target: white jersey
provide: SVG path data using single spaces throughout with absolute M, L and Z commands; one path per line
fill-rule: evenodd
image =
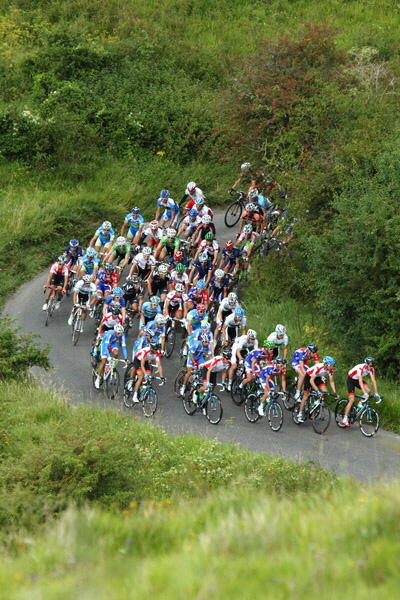
M 80 280 L 75 284 L 73 292 L 76 292 L 90 296 L 96 292 L 96 285 L 92 282 L 86 283 L 82 280 Z
M 150 229 L 152 228 L 148 227 L 144 230 L 143 234 L 147 236 L 147 235 L 155 239 L 155 240 L 159 240 L 162 238 L 163 234 L 163 230 L 160 228 L 154 229 Z
M 141 252 L 135 256 L 133 260 L 134 260 L 142 270 L 146 269 L 150 269 L 152 267 L 156 265 L 156 260 L 154 256 L 150 255 L 146 256 Z
M 186 188 L 185 193 L 185 195 L 190 197 L 190 198 L 196 202 L 197 199 L 205 197 L 204 196 L 202 191 L 200 188 L 196 187 L 194 191 L 195 192 L 190 192 L 188 188 Z
M 288 337 L 285 333 L 281 339 L 278 338 L 278 335 L 274 330 L 267 338 L 268 341 L 273 341 L 275 345 L 276 346 L 280 346 L 283 344 L 284 346 L 288 346 L 289 340 L 288 341 Z
M 244 316 L 242 317 L 240 322 L 235 322 L 235 315 L 236 314 L 232 313 L 225 319 L 224 324 L 227 327 L 240 329 L 238 328 L 245 328 L 246 326 L 246 317 Z

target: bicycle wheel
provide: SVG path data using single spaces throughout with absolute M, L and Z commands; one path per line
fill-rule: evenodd
M 154 415 L 158 405 L 158 397 L 156 391 L 150 387 L 144 393 L 140 399 L 142 403 L 143 412 L 146 417 L 150 417 Z
M 118 394 L 120 382 L 120 376 L 118 371 L 115 368 L 109 375 L 106 380 L 106 394 L 109 399 L 115 399 Z
M 331 417 L 331 413 L 328 406 L 323 403 L 313 411 L 310 416 L 312 423 L 313 428 L 316 433 L 322 435 L 328 428 L 330 423 Z
M 49 320 L 53 313 L 55 309 L 55 302 L 56 302 L 55 298 L 55 294 L 51 294 L 49 299 L 48 301 L 46 313 L 46 318 L 45 325 L 48 326 Z
M 224 219 L 225 225 L 229 228 L 234 227 L 238 223 L 242 213 L 243 209 L 241 202 L 236 201 L 232 203 L 226 210 Z
M 231 393 L 232 401 L 238 406 L 242 405 L 246 398 L 246 390 L 239 388 L 239 384 L 243 381 L 243 374 L 236 374 L 233 379 L 231 386 Z
M 283 402 L 283 404 L 286 410 L 291 411 L 293 410 L 296 403 L 295 397 L 297 382 L 293 382 L 289 383 L 287 389 L 287 393 L 282 396 Z
M 132 364 L 127 367 L 127 370 L 124 377 L 123 403 L 127 408 L 131 408 L 134 404 L 133 399 L 133 395 L 135 390 L 136 380 L 137 382 L 136 374 L 132 379 L 129 375 L 129 368 Z
M 220 399 L 216 394 L 212 394 L 207 401 L 206 408 L 206 416 L 209 422 L 215 425 L 219 423 L 222 419 L 223 411 L 222 403 Z
M 71 329 L 72 331 L 72 344 L 75 345 L 77 344 L 80 335 L 80 331 L 82 323 L 81 315 L 77 310 L 74 316 Z
M 166 335 L 165 344 L 165 354 L 166 358 L 168 358 L 172 355 L 175 345 L 175 343 L 176 337 L 174 328 L 170 328 Z
M 187 372 L 187 370 L 185 367 L 181 367 L 178 371 L 174 381 L 174 385 L 173 387 L 175 396 L 180 398 L 180 389 L 183 384 L 183 381 L 185 376 Z
M 375 408 L 369 406 L 362 412 L 359 423 L 362 434 L 367 437 L 373 437 L 378 430 L 380 425 L 380 421 L 379 414 Z
M 283 412 L 281 407 L 278 402 L 274 401 L 269 404 L 267 411 L 267 417 L 270 428 L 274 431 L 278 431 L 281 429 L 283 421 Z
M 185 355 L 183 351 L 185 347 L 187 352 L 187 345 L 186 338 L 184 338 L 180 350 L 180 363 L 183 368 L 186 364 L 187 360 L 187 353 Z
M 187 396 L 183 397 L 182 402 L 183 402 L 183 406 L 186 413 L 191 416 L 195 413 L 198 407 L 197 402 L 196 404 L 193 400 L 193 392 L 192 392 Z
M 340 399 L 337 403 L 335 409 L 335 419 L 337 426 L 341 428 L 345 428 L 345 427 L 342 423 L 345 411 L 346 406 L 349 400 L 345 399 Z
M 102 312 L 103 308 L 103 302 L 99 302 L 96 306 L 95 308 L 94 315 L 94 320 L 96 325 L 96 329 L 98 327 L 101 321 L 103 316 Z
M 248 421 L 254 424 L 260 417 L 258 410 L 259 402 L 257 396 L 254 394 L 250 394 L 246 399 L 244 405 L 244 409 L 245 415 Z
M 300 407 L 300 403 L 296 403 L 294 407 L 292 412 L 292 416 L 294 423 L 298 425 L 301 424 L 298 420 L 297 418 Z M 307 411 L 308 410 L 304 409 L 304 414 L 306 418 L 308 415 Z

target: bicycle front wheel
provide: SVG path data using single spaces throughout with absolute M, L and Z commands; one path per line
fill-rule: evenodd
M 143 412 L 146 417 L 152 417 L 156 411 L 158 404 L 158 398 L 157 394 L 155 390 L 151 388 L 145 391 L 141 399 Z
M 196 411 L 198 406 L 193 400 L 193 394 L 191 393 L 190 392 L 189 396 L 184 396 L 182 400 L 184 409 L 186 413 L 190 416 L 192 416 Z
M 278 431 L 281 429 L 283 422 L 283 412 L 281 407 L 279 403 L 274 401 L 275 402 L 270 403 L 267 412 L 267 417 L 270 428 L 274 431 Z
M 75 345 L 77 344 L 80 334 L 81 326 L 82 322 L 80 314 L 76 313 L 73 319 L 71 331 L 72 331 L 72 344 Z
M 181 367 L 178 372 L 175 378 L 174 383 L 174 393 L 176 397 L 180 397 L 180 388 L 182 387 L 184 378 L 187 372 L 187 370 L 185 367 Z
M 320 435 L 324 433 L 328 429 L 330 422 L 331 418 L 331 414 L 330 410 L 328 406 L 324 404 L 320 404 L 320 406 L 316 408 L 310 416 L 312 421 L 312 425 L 315 432 Z
M 167 333 L 165 343 L 165 354 L 166 358 L 168 358 L 172 355 L 175 345 L 175 338 L 176 340 L 175 330 L 171 327 Z
M 380 420 L 379 415 L 376 409 L 372 407 L 368 407 L 361 415 L 359 424 L 362 434 L 367 437 L 371 437 L 375 435 L 379 428 L 380 424 Z
M 282 396 L 283 400 L 283 404 L 286 410 L 291 411 L 293 410 L 296 403 L 295 396 L 295 395 L 297 388 L 297 382 L 295 381 L 293 382 L 288 384 L 287 391 L 287 393 Z
M 244 408 L 245 416 L 249 422 L 254 423 L 258 420 L 260 416 L 258 412 L 258 408 L 259 404 L 257 396 L 254 394 L 250 394 L 245 401 Z
M 242 213 L 243 209 L 242 204 L 236 200 L 235 202 L 231 203 L 229 207 L 226 210 L 224 219 L 225 225 L 229 228 L 234 227 L 238 223 Z
M 239 387 L 243 379 L 242 375 L 235 375 L 232 382 L 231 387 L 231 394 L 232 400 L 238 407 L 244 403 L 246 396 L 246 390 Z
M 343 418 L 345 413 L 345 409 L 348 402 L 348 400 L 343 398 L 338 401 L 335 408 L 335 421 L 338 427 L 343 428 L 346 426 L 342 424 Z
M 206 416 L 208 420 L 211 424 L 217 424 L 222 420 L 223 410 L 222 403 L 218 396 L 214 394 L 207 400 L 206 409 Z
M 117 370 L 113 370 L 109 375 L 106 380 L 106 393 L 108 398 L 110 399 L 114 399 L 117 397 L 119 389 L 120 381 L 120 376 L 118 371 Z

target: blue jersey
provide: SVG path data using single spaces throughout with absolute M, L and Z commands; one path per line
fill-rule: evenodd
M 104 303 L 107 309 L 107 312 L 111 311 L 111 307 L 114 306 L 118 305 L 122 308 L 126 308 L 126 302 L 124 298 L 123 297 L 115 296 L 112 293 L 111 295 L 107 297 L 104 301 Z
M 99 240 L 103 246 L 110 242 L 115 236 L 115 231 L 111 228 L 108 230 L 103 230 L 101 226 L 96 230 L 95 235 L 97 235 L 97 238 L 96 245 Z
M 157 325 L 155 320 L 152 320 L 147 323 L 145 327 L 153 332 L 155 337 L 155 341 L 160 341 L 159 337 L 164 337 L 165 335 L 166 327 L 164 323 L 161 327 Z
M 165 209 L 169 218 L 173 212 L 176 216 L 179 212 L 179 205 L 171 198 L 167 198 L 165 199 L 160 197 L 157 201 L 157 206 Z
M 277 369 L 275 365 L 269 365 L 261 370 L 259 377 L 260 382 L 264 387 L 267 379 L 267 375 L 270 378 L 268 382 L 269 388 L 270 390 L 274 390 L 275 388 L 272 378 L 278 375 L 282 375 L 283 373 L 278 369 Z
M 103 335 L 101 342 L 101 346 L 102 354 L 103 356 L 103 350 L 106 349 L 110 351 L 120 345 L 124 356 L 125 360 L 127 360 L 126 338 L 124 333 L 118 338 L 115 333 L 113 329 L 112 330 L 106 331 Z
M 293 355 L 291 359 L 292 366 L 298 366 L 301 361 L 306 361 L 307 349 L 308 348 L 301 348 L 297 350 L 296 350 Z
M 155 308 L 151 308 L 151 304 L 149 301 L 142 304 L 141 310 L 145 318 L 150 319 L 148 318 L 154 319 L 157 314 L 161 314 L 162 310 L 159 304 L 157 304 Z
M 193 309 L 188 313 L 187 318 L 187 322 L 191 321 L 190 322 L 192 326 L 193 330 L 200 328 L 201 323 L 204 319 L 204 321 L 208 321 L 208 313 L 204 312 L 202 316 L 198 313 L 197 309 Z
M 189 348 L 189 352 L 192 354 L 193 360 L 197 361 L 201 364 L 205 362 L 207 356 L 211 354 L 211 347 L 208 343 L 205 347 L 200 340 L 192 343 Z
M 198 274 L 200 279 L 206 279 L 209 273 L 209 272 L 212 268 L 212 263 L 211 259 L 207 259 L 207 262 L 201 263 L 200 262 L 198 258 L 192 263 L 192 268 L 196 269 L 195 270 L 195 274 L 197 275 Z
M 250 352 L 247 356 L 245 360 L 245 364 L 247 368 L 251 369 L 252 360 L 254 359 L 257 361 L 264 359 L 268 356 L 263 348 L 257 348 Z
M 81 247 L 77 246 L 72 247 L 69 245 L 64 249 L 64 254 L 68 256 L 68 259 L 72 261 L 72 264 L 75 264 L 79 259 L 83 257 L 83 250 Z
M 92 275 L 93 273 L 95 268 L 99 266 L 99 262 L 97 258 L 93 257 L 93 258 L 89 257 L 85 254 L 82 258 L 80 262 L 81 267 L 82 267 L 87 274 Z
M 125 218 L 125 223 L 129 224 L 129 232 L 134 235 L 135 234 L 139 231 L 140 227 L 143 226 L 144 222 L 144 217 L 140 215 L 134 215 L 130 212 Z

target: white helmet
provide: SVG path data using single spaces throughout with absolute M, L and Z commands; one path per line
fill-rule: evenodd
M 255 330 L 251 329 L 250 328 L 247 332 L 247 336 L 248 340 L 250 338 L 256 339 L 257 338 L 257 334 Z
M 245 210 L 248 211 L 254 211 L 256 208 L 255 204 L 250 202 L 245 205 Z
M 160 264 L 158 268 L 158 272 L 162 274 L 164 274 L 168 272 L 168 268 L 166 264 Z
M 175 288 L 176 291 L 179 292 L 183 293 L 185 290 L 185 286 L 181 283 L 177 282 L 179 283 L 176 283 Z
M 112 227 L 110 222 L 108 221 L 104 221 L 102 225 L 102 229 L 104 230 L 108 230 Z
M 196 187 L 196 183 L 193 181 L 192 181 L 187 184 L 187 189 L 190 191 L 194 191 Z
M 124 329 L 122 325 L 118 323 L 114 325 L 114 332 L 117 333 L 123 333 L 124 331 Z
M 91 282 L 91 276 L 87 274 L 84 274 L 82 278 L 83 282 L 87 284 Z
M 159 224 L 157 220 L 154 220 L 150 222 L 150 225 L 149 223 L 150 228 L 155 229 L 159 227 Z
M 210 221 L 212 220 L 210 215 L 208 214 L 207 214 L 202 217 L 202 223 L 206 225 L 212 222 Z
M 253 232 L 253 228 L 251 224 L 249 223 L 244 226 L 243 231 L 245 234 L 249 234 Z
M 285 326 L 281 325 L 282 324 L 277 324 L 275 330 L 275 332 L 279 335 L 284 335 L 286 333 L 286 329 Z
M 255 187 L 248 192 L 248 199 L 250 200 L 255 199 L 259 196 L 258 191 Z
M 116 241 L 117 245 L 123 246 L 126 242 L 126 238 L 124 236 L 121 236 L 117 237 Z
M 165 324 L 167 320 L 167 319 L 164 315 L 160 314 L 157 314 L 155 318 L 155 321 L 158 325 L 158 323 Z
M 199 255 L 198 260 L 201 262 L 206 262 L 208 260 L 208 256 L 206 252 L 205 254 L 204 252 Z
M 236 293 L 232 292 L 230 292 L 227 297 L 228 301 L 228 303 L 233 303 L 237 302 L 238 298 Z
M 200 324 L 200 326 L 203 331 L 207 331 L 211 329 L 211 326 L 209 322 L 205 320 L 202 320 Z
M 224 271 L 221 269 L 217 269 L 215 272 L 215 277 L 218 278 L 222 278 L 224 275 Z
M 148 256 L 152 254 L 152 248 L 147 246 L 143 248 L 142 252 L 144 256 Z
M 248 162 L 246 162 L 241 165 L 241 170 L 243 171 L 249 169 L 251 166 L 252 165 Z
M 176 231 L 175 229 L 171 228 L 167 228 L 166 233 L 167 237 L 175 237 L 177 232 Z

